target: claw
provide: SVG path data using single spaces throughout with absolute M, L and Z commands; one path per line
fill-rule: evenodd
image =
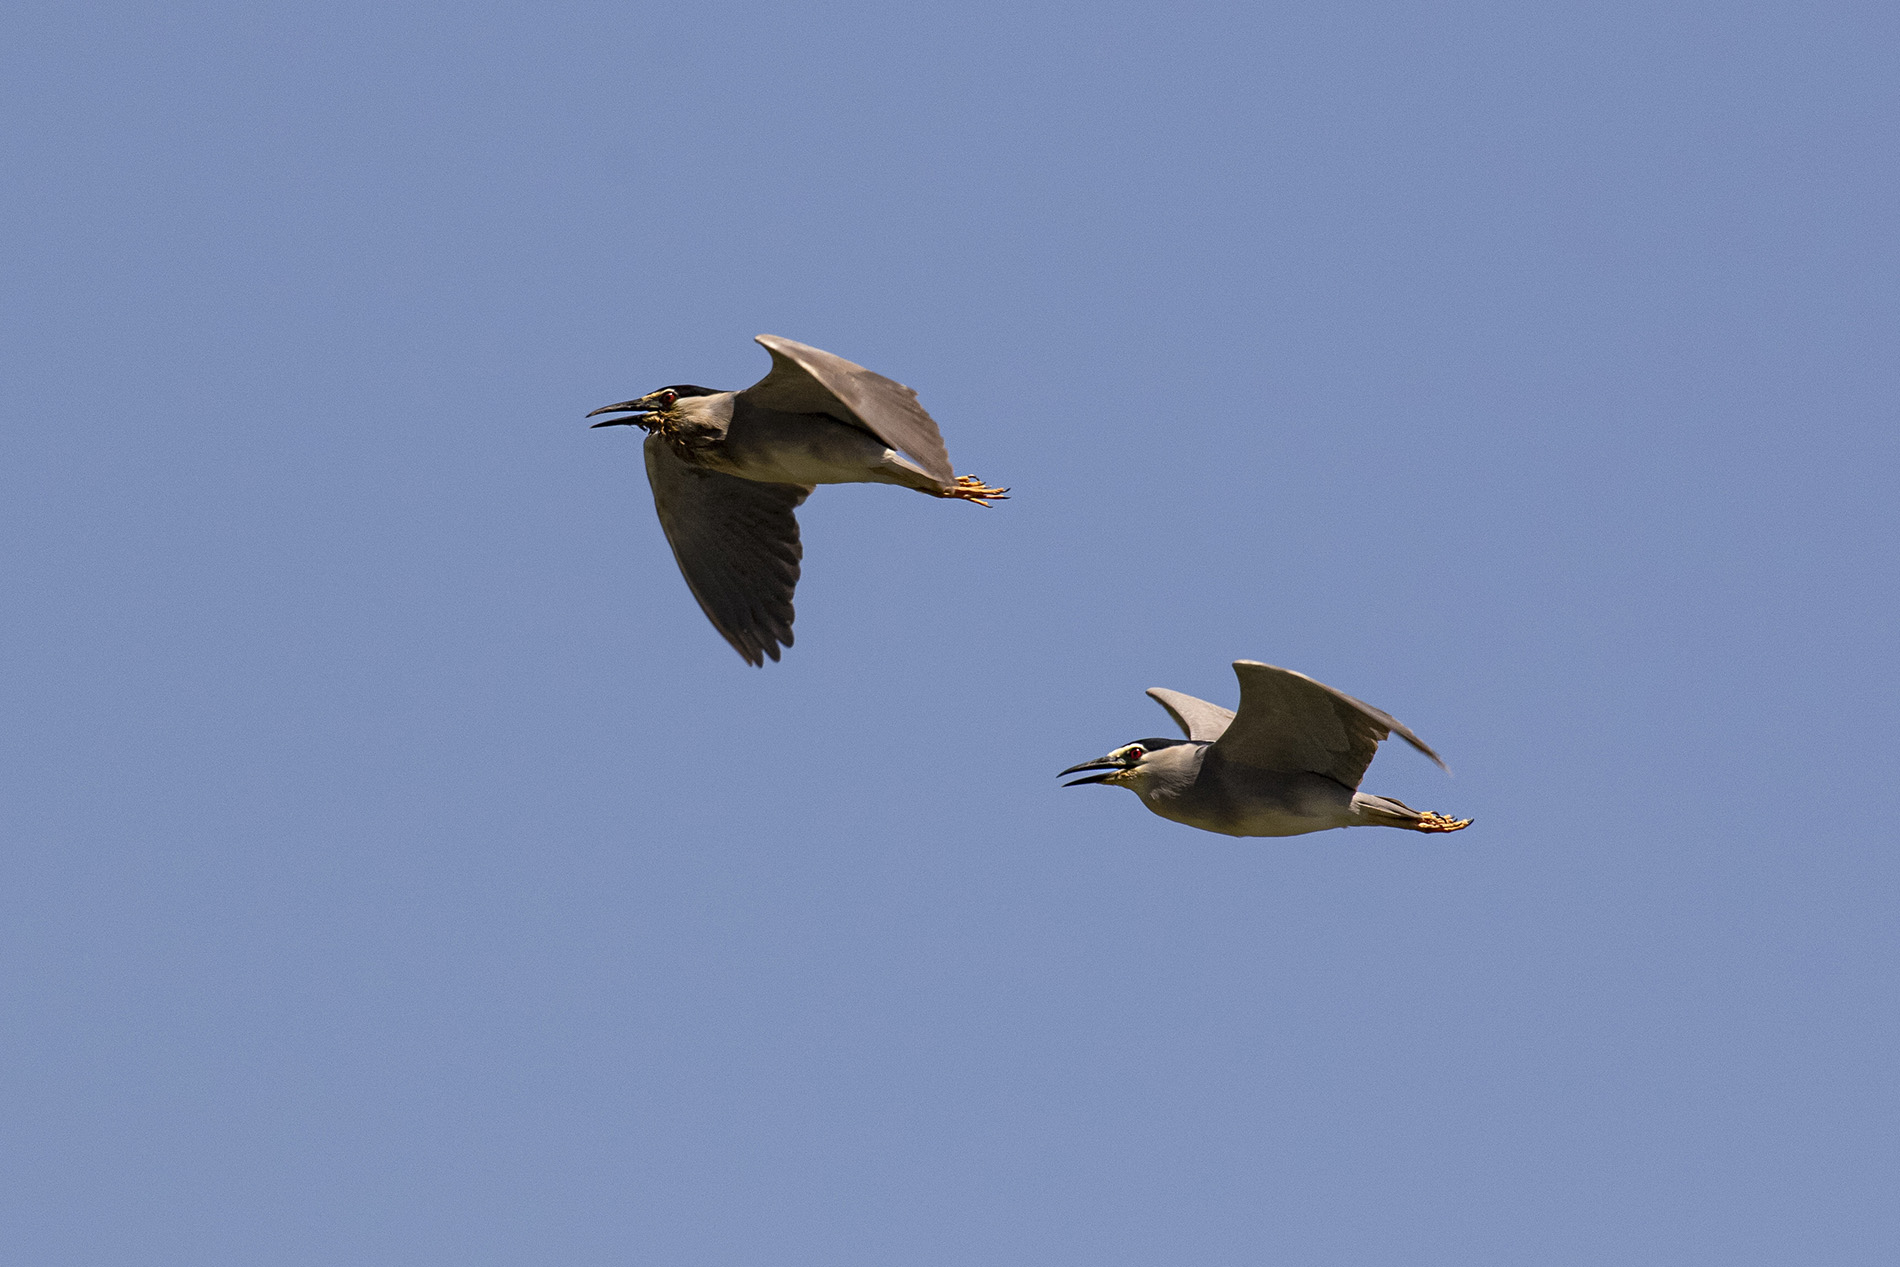
M 979 505 L 987 507 L 994 500 L 1007 500 L 1008 489 L 989 486 L 973 475 L 966 475 L 958 478 L 952 486 L 940 495 L 946 498 L 969 500 Z
M 1424 832 L 1452 832 L 1461 830 L 1469 826 L 1475 820 L 1469 819 L 1454 819 L 1449 816 L 1430 811 L 1424 811 L 1415 829 Z

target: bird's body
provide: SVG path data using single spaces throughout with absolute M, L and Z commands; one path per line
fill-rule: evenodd
M 1189 738 L 1140 740 L 1063 772 L 1108 770 L 1068 785 L 1095 783 L 1129 788 L 1155 814 L 1203 830 L 1234 836 L 1287 836 L 1357 825 L 1402 827 L 1424 832 L 1456 831 L 1470 823 L 1356 791 L 1379 743 L 1394 731 L 1442 767 L 1437 754 L 1391 716 L 1293 671 L 1242 660 L 1233 665 L 1243 687 L 1239 713 L 1160 687 L 1147 692 L 1168 710 Z
M 1210 743 L 1187 743 L 1151 752 L 1158 768 L 1134 789 L 1145 805 L 1157 815 L 1187 825 L 1232 836 L 1288 836 L 1355 824 L 1352 801 L 1357 794 L 1322 775 L 1293 771 L 1280 780 L 1260 780 L 1253 769 L 1225 759 Z
M 825 414 L 784 412 L 746 402 L 741 393 L 721 392 L 705 396 L 681 398 L 655 425 L 654 435 L 684 464 L 757 482 L 808 486 L 857 482 L 897 484 L 940 496 L 940 485 L 928 473 L 871 433 Z
M 738 393 L 680 384 L 593 412 L 634 414 L 595 425 L 636 425 L 646 429 L 645 460 L 659 518 L 683 575 L 709 621 L 749 663 L 759 665 L 792 644 L 793 600 L 803 551 L 794 512 L 818 483 L 884 483 L 985 505 L 1007 493 L 969 476 L 955 478 L 937 426 L 909 388 L 827 352 L 775 336 L 756 338 L 773 356 L 773 369 L 762 381 Z

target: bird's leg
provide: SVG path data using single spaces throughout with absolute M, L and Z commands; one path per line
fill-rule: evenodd
M 969 500 L 986 507 L 994 500 L 1005 500 L 1009 489 L 989 486 L 973 475 L 966 475 L 958 478 L 953 485 L 937 495 L 944 498 Z
M 1431 811 L 1423 811 L 1414 829 L 1422 832 L 1439 833 L 1459 831 L 1469 826 L 1473 820 L 1469 819 L 1456 819 Z

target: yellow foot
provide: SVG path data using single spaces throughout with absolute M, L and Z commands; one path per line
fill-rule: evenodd
M 986 507 L 994 500 L 1005 500 L 1009 489 L 987 486 L 979 478 L 972 475 L 966 475 L 958 478 L 953 486 L 940 495 L 946 498 L 969 500 Z
M 1424 832 L 1452 832 L 1461 830 L 1469 826 L 1473 820 L 1469 819 L 1456 819 L 1430 811 L 1424 811 L 1415 829 Z

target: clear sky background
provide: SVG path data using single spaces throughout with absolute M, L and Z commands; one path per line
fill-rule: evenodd
M 92 4 L 15 10 L 0 58 L 5 455 L 0 894 L 0 1257 L 29 1265 L 520 1264 L 1885 1264 L 1900 1260 L 1895 667 L 1900 12 L 1887 3 L 718 4 Z M 692 604 L 654 520 L 632 430 L 588 431 L 587 410 L 680 380 L 737 388 L 764 373 L 759 331 L 815 343 L 917 387 L 964 470 L 1017 490 L 991 511 L 877 487 L 822 488 L 807 505 L 797 644 L 780 664 L 746 668 Z M 1236 657 L 1296 667 L 1401 716 L 1447 756 L 1455 779 L 1398 745 L 1374 763 L 1366 789 L 1478 820 L 1450 838 L 1372 829 L 1238 841 L 1165 823 L 1119 790 L 1058 788 L 1057 769 L 1171 727 L 1141 689 L 1166 685 L 1231 705 Z

